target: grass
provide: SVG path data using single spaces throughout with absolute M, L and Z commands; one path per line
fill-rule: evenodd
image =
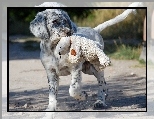
M 146 66 L 146 62 L 143 60 L 139 60 L 139 57 L 141 53 L 142 48 L 141 45 L 137 46 L 132 46 L 124 44 L 116 44 L 108 45 L 110 44 L 105 44 L 105 48 L 104 51 L 110 58 L 120 60 L 136 60 L 140 63 L 139 64 L 134 66 L 137 67 L 144 67 Z
M 145 64 L 147 63 L 143 60 L 139 60 L 139 63 L 141 64 Z
M 120 37 L 120 38 L 125 39 L 130 39 L 134 38 L 137 39 L 141 39 L 143 36 L 143 22 L 145 17 L 146 11 L 147 10 L 142 9 L 138 9 L 136 15 L 132 14 L 129 15 L 126 19 L 121 22 L 111 26 L 102 31 L 101 34 L 102 35 L 104 39 L 116 39 Z M 125 10 L 122 9 L 99 9 L 91 11 L 91 14 L 84 18 L 75 18 L 77 17 L 72 18 L 75 23 L 79 26 L 83 26 L 92 27 L 92 28 L 97 26 L 97 25 L 115 17 L 120 14 Z
M 123 39 L 128 39 L 132 38 L 141 39 L 143 35 L 143 21 L 145 17 L 146 11 L 145 9 L 138 9 L 136 15 L 132 14 L 129 15 L 126 19 L 121 22 L 107 28 L 101 32 L 101 36 L 102 35 L 104 39 L 116 39 L 120 37 Z M 71 16 L 72 21 L 74 21 L 78 26 L 87 27 L 95 27 L 99 24 L 111 19 L 120 14 L 125 10 L 123 9 L 91 9 L 91 13 L 90 11 L 89 14 L 82 16 L 79 17 L 76 15 L 75 14 Z M 34 19 L 34 14 L 32 11 L 31 13 L 27 13 L 27 18 L 25 19 L 14 19 L 14 17 L 12 16 L 10 16 L 9 21 L 9 35 L 15 35 L 19 34 L 26 35 L 32 35 L 30 32 L 29 27 L 30 23 L 29 22 Z M 71 15 L 70 13 L 69 15 Z
M 122 60 L 139 60 L 139 58 L 141 51 L 141 45 L 135 46 L 133 46 L 121 43 L 119 43 L 115 42 L 111 44 L 105 43 L 105 46 L 104 51 L 110 58 Z M 144 64 L 146 62 L 141 61 L 139 62 Z
M 116 47 L 116 52 L 115 52 L 109 55 L 113 58 L 116 59 L 125 59 L 129 60 L 138 59 L 141 51 L 140 48 L 133 47 L 122 44 L 123 45 L 120 45 L 117 49 Z

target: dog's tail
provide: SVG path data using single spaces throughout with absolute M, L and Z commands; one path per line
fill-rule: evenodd
M 100 24 L 96 27 L 93 29 L 95 30 L 100 33 L 100 32 L 109 26 L 113 25 L 124 20 L 129 14 L 133 12 L 136 13 L 136 9 L 128 9 L 126 10 L 121 14 L 112 19 L 109 20 L 101 24 Z M 134 2 L 127 7 L 138 7 L 143 6 L 142 2 Z

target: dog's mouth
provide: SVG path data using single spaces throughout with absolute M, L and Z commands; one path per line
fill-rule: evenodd
M 71 32 L 67 32 L 66 34 L 67 36 L 71 36 L 73 34 Z
M 72 33 L 71 30 L 67 30 L 67 31 L 66 30 L 65 31 L 63 30 L 64 31 L 58 34 L 56 34 L 56 36 L 52 36 L 55 37 L 53 38 L 54 40 L 52 41 L 52 44 L 57 45 L 58 43 L 61 40 L 62 37 L 68 37 L 72 35 Z M 55 38 L 55 39 L 54 38 Z

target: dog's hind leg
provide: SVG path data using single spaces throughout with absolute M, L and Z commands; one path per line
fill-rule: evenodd
M 82 79 L 81 73 L 82 69 L 82 63 L 80 63 L 76 65 L 71 68 L 71 77 L 72 75 L 71 84 L 69 90 L 70 96 L 78 100 L 86 100 L 88 96 L 86 92 L 84 91 L 82 91 L 81 81 Z
M 97 101 L 94 103 L 94 109 L 99 108 L 101 109 L 102 108 L 108 105 L 105 104 L 105 102 L 107 95 L 107 91 L 106 84 L 104 76 L 104 71 L 99 71 L 99 72 L 96 70 L 95 69 L 93 66 L 92 71 L 94 75 L 97 79 L 98 83 L 98 89 L 99 87 L 97 95 L 98 97 Z

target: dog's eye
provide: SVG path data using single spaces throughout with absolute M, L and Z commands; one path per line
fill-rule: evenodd
M 64 25 L 66 22 L 65 18 L 63 21 Z

